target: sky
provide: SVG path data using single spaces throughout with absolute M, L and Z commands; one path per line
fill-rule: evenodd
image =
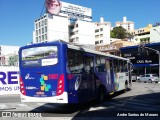
M 32 42 L 33 36 L 34 24 L 34 20 L 38 18 L 45 13 L 45 9 L 43 9 L 44 4 L 45 0 L 0 0 L 0 45 L 6 45 L 23 46 L 27 44 L 28 43 Z M 92 9 L 92 14 L 93 22 L 98 22 L 100 18 L 100 17 L 104 17 L 104 20 L 111 23 L 113 27 L 115 26 L 115 22 L 118 21 L 122 21 L 123 17 L 126 16 L 128 21 L 133 21 L 135 24 L 135 29 L 145 27 L 149 24 L 153 24 L 157 22 L 160 22 L 160 0 L 60 0 L 62 1 L 82 6 L 87 7 Z

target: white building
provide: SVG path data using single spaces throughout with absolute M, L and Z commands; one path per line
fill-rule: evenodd
M 156 42 L 160 42 L 160 25 L 154 27 L 152 27 L 150 31 L 150 42 L 152 43 Z
M 36 20 L 35 20 L 34 24 L 33 39 L 33 43 L 37 43 L 48 42 L 61 39 L 62 40 L 67 41 L 65 42 L 69 42 L 68 39 L 69 35 L 68 37 L 69 30 L 68 27 L 69 23 L 69 19 L 65 17 L 49 15 L 50 14 L 46 14 L 40 18 Z
M 134 30 L 134 22 L 130 21 L 129 20 L 128 22 L 126 17 L 123 17 L 123 21 L 120 21 L 116 22 L 115 26 L 117 27 L 121 26 L 127 30 L 127 31 L 131 31 Z
M 70 32 L 69 42 L 73 43 L 84 44 L 89 44 L 93 45 L 95 44 L 95 40 L 94 35 L 95 35 L 94 31 L 95 33 L 94 28 L 94 23 L 85 21 L 81 21 L 79 20 L 75 22 L 70 24 L 69 27 L 69 34 Z
M 96 22 L 95 25 L 95 44 L 110 44 L 110 37 L 111 23 L 109 22 L 104 22 L 104 18 L 102 16 L 100 19 L 100 22 Z
M 90 21 L 92 21 L 92 9 L 76 5 L 64 2 L 61 2 L 62 4 L 61 12 L 57 15 L 46 14 L 40 18 L 36 20 L 35 20 L 34 24 L 33 39 L 33 43 L 37 43 L 48 42 L 58 40 L 62 40 L 68 42 L 78 43 L 83 44 L 95 44 L 94 37 L 94 24 Z M 77 21 L 73 22 L 73 20 L 74 19 Z
M 3 65 L 9 65 L 9 62 L 8 64 L 9 57 L 13 56 L 18 55 L 19 47 L 20 46 L 14 46 L 0 45 L 0 66 Z

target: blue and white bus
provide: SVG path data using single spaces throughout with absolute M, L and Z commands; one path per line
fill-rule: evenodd
M 93 50 L 87 49 L 69 44 L 61 41 L 55 41 L 57 42 L 43 43 L 35 44 L 21 47 L 19 51 L 20 80 L 21 102 L 34 102 L 57 103 L 79 103 L 86 102 L 93 99 L 97 99 L 97 101 L 103 101 L 105 95 L 114 93 L 115 92 L 126 89 L 131 87 L 131 72 L 130 68 L 131 65 L 128 59 L 99 52 Z

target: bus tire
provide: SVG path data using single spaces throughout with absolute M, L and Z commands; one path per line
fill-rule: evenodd
M 98 90 L 96 101 L 99 103 L 103 102 L 103 101 L 105 97 L 105 92 L 103 87 L 100 87 Z

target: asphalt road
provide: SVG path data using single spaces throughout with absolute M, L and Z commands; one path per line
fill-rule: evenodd
M 119 92 L 111 96 L 106 98 L 104 102 L 100 104 L 98 104 L 93 101 L 84 104 L 74 105 L 76 104 L 68 105 L 63 104 L 59 105 L 55 104 L 33 103 L 22 103 L 21 104 L 19 95 L 12 95 L 10 96 L 6 95 L 0 96 L 0 111 L 11 111 L 15 112 L 16 111 L 20 112 L 24 114 L 33 113 L 39 113 L 36 115 L 41 115 L 44 117 L 39 119 L 42 119 L 40 120 L 47 119 L 59 119 L 79 119 L 77 120 L 86 119 L 98 119 L 104 119 L 104 117 L 110 119 L 122 119 L 122 117 L 127 120 L 130 119 L 151 119 L 153 120 L 160 119 L 160 115 L 158 111 L 160 112 L 160 84 L 158 83 L 143 83 L 133 82 L 132 89 L 132 90 L 125 92 Z M 16 113 L 14 118 L 13 119 L 17 120 Z M 35 118 L 31 118 L 29 118 L 33 120 Z M 40 118 L 36 118 L 35 117 L 36 120 Z M 142 117 L 142 116 L 146 116 L 147 117 Z M 8 118 L 4 118 L 2 119 L 6 119 Z

